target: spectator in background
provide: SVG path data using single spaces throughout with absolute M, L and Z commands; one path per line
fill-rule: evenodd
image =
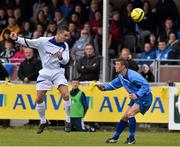
M 91 27 L 89 23 L 85 23 L 83 27 L 83 29 L 89 32 L 91 32 Z
M 53 20 L 53 16 L 50 11 L 49 5 L 45 4 L 43 7 L 43 9 L 42 9 L 44 13 L 45 17 L 48 22 Z
M 8 40 L 6 40 L 4 46 L 4 50 L 1 52 L 0 57 L 3 58 L 10 59 L 15 53 L 15 51 L 14 46 L 12 41 Z
M 3 34 L 3 32 L 7 29 L 8 29 L 12 32 L 20 33 L 18 32 L 20 32 L 20 28 L 16 21 L 15 17 L 9 17 L 8 20 L 8 26 L 3 30 L 1 34 Z
M 11 7 L 7 7 L 6 11 L 8 19 L 9 17 L 13 17 L 14 13 L 13 8 Z
M 2 4 L 1 2 L 1 6 L 4 8 L 13 8 L 15 3 L 13 2 L 15 1 L 9 0 L 4 0 Z
M 154 82 L 154 76 L 151 70 L 150 71 L 150 67 L 146 64 L 143 64 L 142 69 L 143 70 L 139 73 L 149 82 Z
M 2 64 L 0 60 L 0 80 L 5 80 L 5 78 L 8 78 L 8 73 L 4 66 Z
M 50 0 L 50 12 L 52 15 L 53 16 L 54 16 L 54 12 L 59 9 L 60 5 L 60 4 L 59 0 Z
M 7 19 L 5 10 L 2 8 L 0 8 L 0 31 L 5 28 L 5 27 L 7 24 Z
M 71 0 L 63 0 L 63 3 L 60 7 L 60 9 L 62 13 L 64 18 L 67 19 L 72 11 L 73 9 L 73 5 L 71 4 Z
M 159 41 L 159 43 L 158 47 L 159 47 L 157 51 L 156 49 L 156 58 L 157 60 L 161 60 L 174 59 L 173 55 L 174 56 L 173 54 L 172 56 L 172 48 L 168 48 L 166 40 L 163 40 L 163 39 Z M 160 62 L 163 64 L 164 64 L 164 62 Z M 171 54 L 171 58 L 170 56 Z
M 18 75 L 19 79 L 23 81 L 24 83 L 28 83 L 32 81 L 36 81 L 37 79 L 39 70 L 43 67 L 41 67 L 41 62 L 34 57 L 33 53 L 33 49 L 27 47 L 24 52 L 25 52 L 26 59 L 21 63 L 18 71 Z
M 94 40 L 95 48 L 97 49 L 97 53 L 101 55 L 102 55 L 102 27 L 98 27 L 97 30 L 97 34 L 95 36 Z
M 74 61 L 79 59 L 84 56 L 84 49 L 87 43 L 88 45 L 89 43 L 94 45 L 93 39 L 91 37 L 89 32 L 83 29 L 81 32 L 81 36 L 80 37 L 74 44 L 71 50 L 71 59 Z
M 160 27 L 162 24 L 168 17 L 173 19 L 174 23 L 178 17 L 178 13 L 176 5 L 174 1 L 172 0 L 158 0 L 158 1 L 155 6 L 155 9 L 152 11 L 155 11 L 157 13 L 158 17 L 157 20 Z
M 120 53 L 119 56 L 119 58 L 122 58 L 128 61 L 128 68 L 134 70 L 134 71 L 138 71 L 139 69 L 137 63 L 133 60 L 132 55 L 130 51 L 131 50 L 127 48 L 123 48 Z
M 56 10 L 54 13 L 54 20 L 57 24 L 57 27 L 66 26 L 67 24 L 67 23 L 63 16 L 61 11 L 60 10 Z
M 77 70 L 80 75 L 79 80 L 82 81 L 90 81 L 94 80 L 98 81 L 99 80 L 100 66 L 100 59 L 98 55 L 96 53 L 95 55 L 95 50 L 92 44 L 86 44 L 84 48 L 84 53 L 85 53 L 84 57 L 80 58 L 77 62 Z
M 69 22 L 68 27 L 70 33 L 70 37 L 68 41 L 69 48 L 72 48 L 74 43 L 79 39 L 80 35 L 80 33 L 77 29 L 77 27 L 75 23 L 73 22 Z
M 131 18 L 131 11 L 132 11 L 134 7 L 133 8 L 133 3 L 129 1 L 128 3 L 124 4 L 125 5 L 121 7 L 122 11 L 120 12 L 122 13 L 121 18 L 121 22 L 124 22 L 122 23 L 123 27 L 123 34 L 135 34 L 135 24 L 133 20 Z
M 2 39 L 0 36 L 0 53 L 1 53 L 4 47 L 4 45 L 5 41 L 10 39 L 10 35 L 11 31 L 7 29 L 5 30 L 4 31 L 2 35 Z
M 92 29 L 92 33 L 94 34 L 91 34 L 95 37 L 98 33 L 98 28 L 102 27 L 102 15 L 100 11 L 96 11 L 95 14 L 95 19 L 91 19 L 91 21 L 89 23 Z
M 33 32 L 33 34 L 32 38 L 35 39 L 39 38 L 40 36 L 41 38 L 41 32 L 40 32 L 36 30 Z
M 170 33 L 169 31 L 168 38 L 168 45 L 167 43 L 168 47 L 173 48 L 173 50 L 179 47 L 180 47 L 180 43 L 178 39 L 177 40 L 177 36 L 175 32 L 171 31 Z
M 119 52 L 118 58 L 120 58 L 124 59 L 128 61 L 128 68 L 132 70 L 137 71 L 139 70 L 139 68 L 136 62 L 133 60 L 132 55 L 130 51 L 130 49 L 126 48 L 124 48 L 120 51 L 122 52 Z M 117 77 L 118 73 L 115 72 L 115 68 L 113 68 L 112 75 L 112 77 L 113 79 Z
M 26 57 L 24 51 L 24 47 L 21 45 L 19 45 L 18 51 L 15 53 L 11 59 L 12 64 L 13 63 L 20 64 L 25 58 Z
M 157 50 L 158 46 L 157 39 L 156 35 L 153 33 L 152 32 L 149 36 L 148 40 L 146 41 L 149 42 L 152 50 Z
M 39 32 L 41 37 L 42 35 L 43 37 L 44 31 L 44 26 L 41 24 L 37 24 L 35 27 L 35 31 Z
M 14 11 L 14 16 L 18 25 L 21 26 L 23 21 L 23 19 L 22 12 L 20 8 L 15 8 Z
M 89 18 L 89 22 L 94 19 L 95 19 L 95 12 L 100 9 L 99 8 L 99 7 L 97 2 L 95 1 L 91 1 L 90 7 Z
M 80 83 L 78 79 L 73 79 L 71 83 L 72 85 L 72 89 L 69 94 L 71 101 L 70 113 L 71 125 L 71 131 L 83 131 L 90 132 L 95 131 L 94 128 L 88 127 L 84 124 L 84 120 L 83 119 L 85 116 L 88 109 L 88 103 L 86 99 L 85 93 L 79 89 L 79 87 Z
M 70 21 L 74 23 L 75 23 L 78 28 L 79 31 L 82 27 L 82 24 L 80 22 L 79 14 L 75 12 L 73 12 L 70 16 L 69 22 Z
M 24 38 L 25 37 L 29 39 L 32 38 L 33 33 L 31 29 L 31 26 L 30 22 L 26 21 L 24 23 L 23 21 L 21 32 Z
M 48 36 L 45 34 L 49 33 L 52 33 L 53 37 L 56 33 L 57 29 L 57 25 L 55 21 L 50 21 L 47 28 L 45 33 L 44 36 Z
M 174 59 L 180 59 L 180 42 L 177 38 L 177 36 L 175 32 L 170 32 L 168 36 L 168 48 L 172 48 L 172 51 L 169 55 L 170 58 L 172 59 L 174 56 Z
M 35 23 L 36 25 L 39 24 L 43 25 L 44 28 L 46 28 L 48 23 L 48 21 L 47 21 L 43 10 L 39 10 L 36 16 Z
M 31 20 L 32 20 L 34 23 L 38 12 L 44 8 L 42 7 L 46 4 L 42 1 L 44 0 L 36 0 L 36 1 L 33 5 L 33 12 Z
M 111 53 L 112 52 L 110 56 L 112 57 L 112 58 L 116 56 L 118 52 L 118 46 L 121 40 L 122 34 L 122 26 L 120 20 L 120 15 L 118 11 L 114 11 L 116 12 L 113 12 L 112 19 L 109 25 L 109 49 L 111 49 Z
M 155 50 L 152 49 L 150 45 L 150 42 L 149 44 L 148 42 L 144 44 L 144 52 L 141 53 L 139 59 L 146 59 L 144 60 L 155 59 L 156 58 L 156 54 Z M 152 61 L 139 61 L 138 64 L 140 65 L 145 64 L 150 65 L 154 62 Z
M 169 18 L 166 18 L 164 22 L 164 24 L 162 28 L 159 33 L 159 36 L 158 41 L 162 39 L 164 40 L 168 40 L 168 35 L 171 31 L 175 31 L 176 33 L 176 30 L 174 24 L 173 19 Z
M 76 4 L 74 8 L 74 11 L 71 11 L 77 13 L 79 17 L 80 23 L 83 24 L 86 22 L 87 18 L 85 17 L 87 17 L 84 11 L 82 10 L 84 10 L 80 4 Z

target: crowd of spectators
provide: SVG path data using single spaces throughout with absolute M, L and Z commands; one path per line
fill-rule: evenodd
M 25 62 L 27 62 L 27 56 L 25 52 L 25 47 L 15 44 L 9 38 L 10 32 L 13 31 L 26 38 L 35 39 L 43 36 L 50 37 L 55 35 L 58 27 L 65 25 L 69 27 L 70 35 L 68 42 L 70 48 L 71 64 L 76 62 L 77 68 L 80 75 L 80 79 L 87 80 L 83 74 L 85 73 L 92 74 L 90 80 L 98 80 L 100 71 L 99 62 L 99 58 L 102 54 L 102 0 L 33 0 L 29 1 L 25 0 L 2 0 L 0 8 L 0 58 L 6 60 L 1 60 L 1 62 L 7 62 L 11 60 L 11 63 L 19 64 L 21 68 L 18 70 L 22 70 L 22 63 L 27 69 Z M 133 58 L 142 59 L 155 59 L 159 60 L 170 59 L 180 59 L 180 44 L 179 40 L 180 38 L 179 17 L 176 5 L 173 0 L 158 0 L 154 7 L 151 6 L 150 0 L 124 0 L 120 8 L 116 9 L 114 4 L 110 1 L 109 28 L 108 44 L 109 56 L 110 59 L 121 57 L 126 52 L 129 54 L 127 60 L 134 61 Z M 144 19 L 139 23 L 133 22 L 130 16 L 131 12 L 135 7 L 141 7 L 145 13 Z M 149 61 L 144 62 L 142 61 L 132 65 L 135 66 L 137 65 L 136 70 L 139 70 L 138 67 L 142 66 L 142 72 L 153 63 Z M 130 36 L 133 37 L 137 40 L 133 47 L 129 46 L 132 43 L 130 39 L 127 45 L 124 40 Z M 86 46 L 93 47 L 93 53 L 92 57 L 87 57 Z M 38 54 L 36 50 L 32 49 L 34 53 L 33 58 L 38 58 Z M 87 63 L 80 63 L 84 61 L 87 62 L 88 68 L 82 69 L 82 65 Z M 25 81 L 20 74 L 21 71 L 18 71 L 19 80 Z M 96 63 L 98 68 L 94 68 Z M 37 70 L 40 67 L 38 63 Z

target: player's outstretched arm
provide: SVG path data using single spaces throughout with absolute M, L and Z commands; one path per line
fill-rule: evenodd
M 37 49 L 40 45 L 40 38 L 38 39 L 27 39 L 20 37 L 18 37 L 17 33 L 13 32 L 11 32 L 10 37 L 11 39 L 17 43 L 18 43 L 25 46 Z

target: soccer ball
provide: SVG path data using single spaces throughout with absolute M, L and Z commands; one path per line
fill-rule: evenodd
M 133 9 L 131 13 L 131 17 L 134 22 L 139 22 L 143 20 L 144 16 L 144 11 L 140 8 L 137 8 Z

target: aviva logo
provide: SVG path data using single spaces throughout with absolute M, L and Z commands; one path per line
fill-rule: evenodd
M 6 94 L 0 94 L 0 108 L 7 105 L 7 98 Z

